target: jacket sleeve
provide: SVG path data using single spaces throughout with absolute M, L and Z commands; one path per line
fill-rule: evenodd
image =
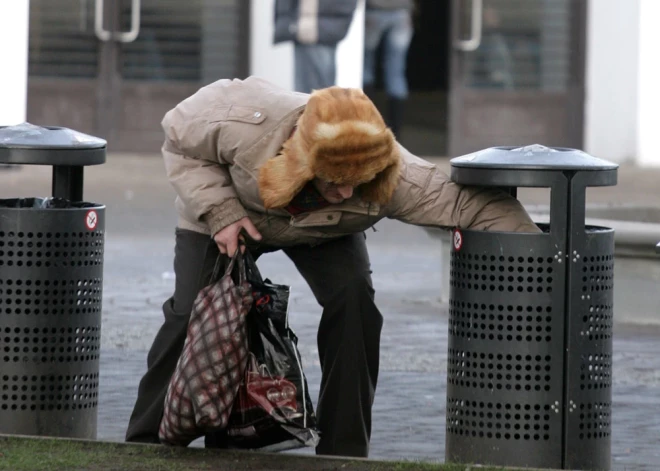
M 193 96 L 166 114 L 162 123 L 166 138 L 162 150 L 167 175 L 178 196 L 200 222 L 206 223 L 212 234 L 248 215 L 236 195 L 229 171 L 230 162 L 224 159 L 219 149 L 220 123 L 209 118 L 189 111 L 196 108 L 194 101 L 200 97 Z
M 452 182 L 449 177 L 434 165 L 409 153 L 402 148 L 403 165 L 399 183 L 390 203 L 388 216 L 410 224 L 448 228 L 458 227 L 480 230 L 511 232 L 540 232 L 518 200 L 499 190 L 491 188 L 464 186 Z

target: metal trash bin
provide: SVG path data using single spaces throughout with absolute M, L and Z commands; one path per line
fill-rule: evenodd
M 0 127 L 0 163 L 27 165 L 48 165 L 53 167 L 53 198 L 20 198 L 0 200 L 0 433 L 96 439 L 97 421 L 105 206 L 83 201 L 83 166 L 105 163 L 106 141 L 64 128 L 45 128 L 24 124 L 12 127 Z
M 585 226 L 586 187 L 616 185 L 618 166 L 576 150 L 535 145 L 522 148 L 498 147 L 451 159 L 451 179 L 460 184 L 501 187 L 516 196 L 518 187 L 543 187 L 551 189 L 550 224 L 539 224 L 544 233 L 536 234 L 456 230 L 452 234 L 450 280 L 446 441 L 446 462 L 561 469 L 610 469 L 614 231 L 606 227 Z

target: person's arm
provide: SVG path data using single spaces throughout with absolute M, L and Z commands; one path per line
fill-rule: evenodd
M 239 201 L 226 165 L 220 163 L 201 156 L 193 157 L 183 154 L 167 142 L 162 151 L 167 175 L 178 196 L 200 222 L 205 222 L 209 227 L 212 233 L 216 233 L 224 227 L 248 215 Z
M 413 155 L 401 148 L 404 163 L 399 184 L 388 206 L 390 218 L 417 225 L 450 228 L 456 227 L 469 229 L 510 232 L 540 232 L 518 200 L 500 190 L 484 187 L 463 186 L 452 182 L 447 175 L 434 165 Z
M 221 124 L 203 113 L 196 112 L 200 104 L 195 102 L 206 99 L 201 92 L 182 103 L 165 115 L 162 124 L 166 138 L 162 151 L 168 178 L 182 202 L 198 220 L 208 226 L 222 253 L 233 253 L 238 245 L 238 235 L 243 227 L 251 237 L 259 240 L 260 236 L 238 198 L 229 171 L 230 162 L 224 158 L 221 151 L 220 132 Z

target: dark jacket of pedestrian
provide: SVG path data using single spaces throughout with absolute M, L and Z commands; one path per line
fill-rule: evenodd
M 345 38 L 352 20 L 358 0 L 276 0 L 275 7 L 275 24 L 274 43 L 292 41 L 304 44 L 314 44 L 335 45 Z

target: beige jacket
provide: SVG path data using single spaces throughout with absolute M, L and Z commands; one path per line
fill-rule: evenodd
M 515 231 L 538 232 L 537 228 L 517 200 L 493 189 L 460 186 L 454 183 L 435 166 L 401 148 L 402 162 L 399 183 L 390 202 L 382 206 L 362 202 L 357 195 L 343 203 L 293 217 L 283 209 L 264 210 L 257 182 L 259 170 L 265 161 L 277 155 L 303 110 L 310 95 L 287 91 L 259 78 L 251 77 L 244 80 L 220 80 L 202 88 L 166 114 L 162 123 L 166 136 L 163 151 L 167 175 L 177 194 L 176 207 L 179 214 L 178 227 L 208 234 L 212 234 L 248 215 L 263 237 L 262 243 L 269 246 L 282 247 L 300 244 L 317 244 L 329 239 L 366 230 L 383 218 L 390 218 L 417 225 L 449 228 L 456 227 L 498 231 Z

